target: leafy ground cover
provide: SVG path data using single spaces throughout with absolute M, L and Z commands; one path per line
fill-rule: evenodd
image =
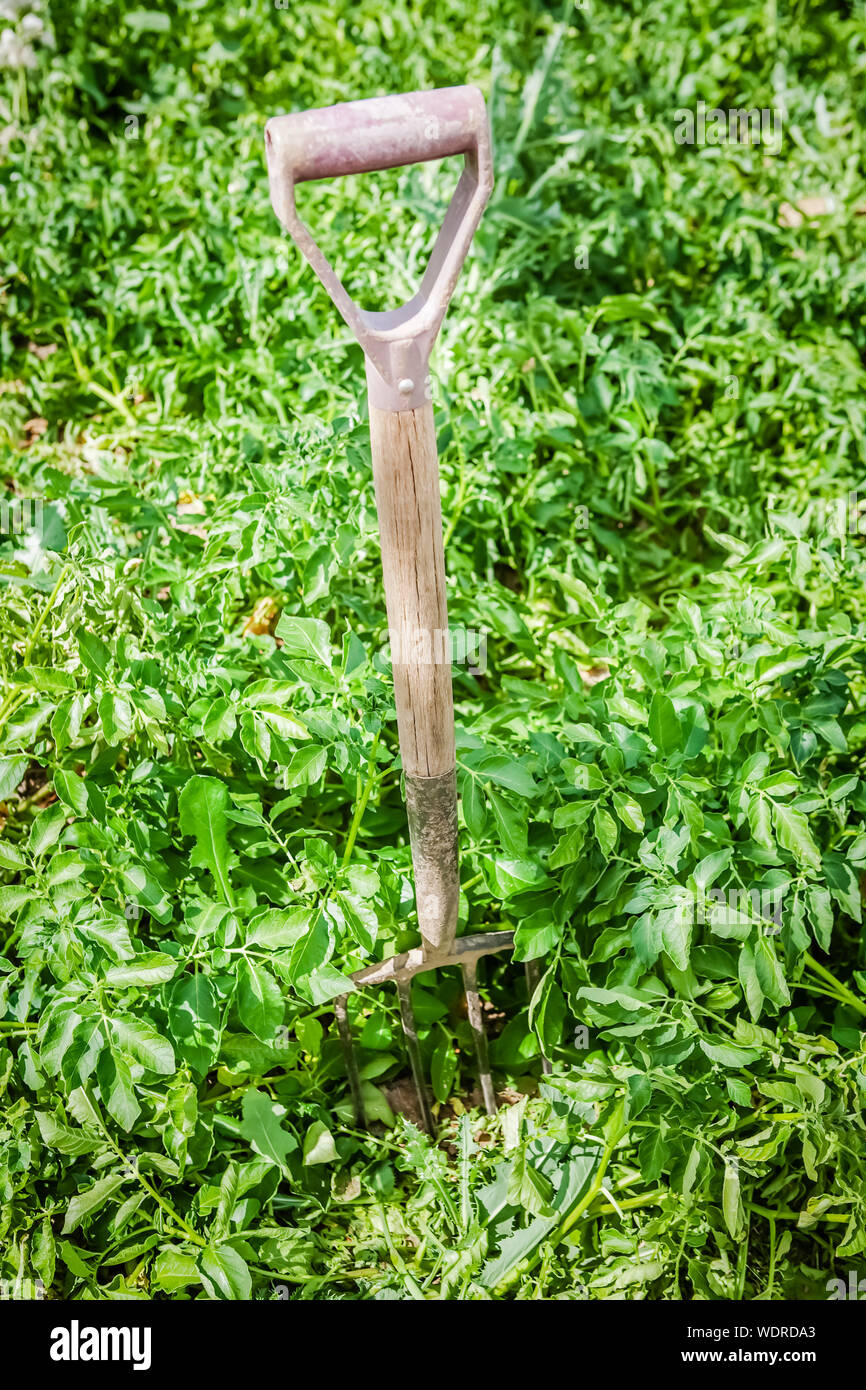
M 862 939 L 866 625 L 861 503 L 866 417 L 862 15 L 846 6 L 719 3 L 705 16 L 683 3 L 474 6 L 358 3 L 224 6 L 188 0 L 146 11 L 87 0 L 40 9 L 5 0 L 0 147 L 3 543 L 0 898 L 0 1276 L 19 1292 L 41 1279 L 50 1298 L 819 1298 L 866 1250 L 863 1120 L 866 971 Z M 358 349 L 272 217 L 262 154 L 263 119 L 283 109 L 469 80 L 485 88 L 496 141 L 497 186 L 437 348 L 435 370 L 452 625 L 486 635 L 486 670 L 456 666 L 464 925 L 517 928 L 515 962 L 488 963 L 484 989 L 503 1109 L 490 1121 L 477 1110 L 470 1039 L 457 978 L 424 977 L 415 994 L 441 1131 L 434 1145 L 413 1126 L 394 1000 L 351 998 L 372 1132 L 353 1130 L 332 1011 L 348 970 L 413 942 L 411 886 Z M 372 305 L 411 289 L 449 192 L 447 165 L 304 189 L 302 207 L 356 293 Z M 755 143 L 677 144 L 677 112 L 698 105 L 781 110 L 779 151 Z M 37 526 L 19 525 L 25 498 L 40 502 Z M 537 961 L 541 983 L 528 999 L 525 962 Z

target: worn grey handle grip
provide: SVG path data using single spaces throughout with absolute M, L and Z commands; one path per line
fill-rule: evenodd
M 486 131 L 486 113 L 482 94 L 478 88 L 469 85 L 361 100 L 273 118 L 267 123 L 266 138 L 269 159 L 280 163 L 283 174 L 295 183 L 360 173 L 473 152 L 481 133 Z

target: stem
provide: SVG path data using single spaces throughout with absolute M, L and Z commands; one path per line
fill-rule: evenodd
M 381 732 L 377 732 L 374 737 L 369 756 L 367 780 L 360 798 L 357 803 L 350 826 L 342 859 L 342 865 L 346 866 L 351 857 L 360 826 L 376 777 L 376 756 Z
M 770 1221 L 781 1220 L 788 1220 L 799 1221 L 802 1213 L 786 1209 L 779 1209 L 775 1211 L 753 1202 L 744 1202 L 745 1209 L 756 1214 L 763 1216 Z M 824 1213 L 815 1215 L 814 1219 L 823 1221 L 840 1222 L 849 1222 L 849 1216 L 840 1214 Z
M 157 1203 L 186 1234 L 194 1243 L 202 1247 L 207 1247 L 207 1242 L 185 1219 L 143 1176 L 139 1171 L 137 1165 L 133 1164 L 131 1168 L 132 1174 Z M 107 1142 L 124 1164 L 129 1167 L 127 1157 L 112 1138 L 92 1097 L 87 1097 L 99 1121 L 100 1127 Z
M 43 610 L 32 631 L 25 647 L 22 659 L 22 665 L 26 666 L 36 640 L 46 620 L 70 567 L 67 563 L 62 569 Z
M 612 1203 L 603 1203 L 588 1214 L 588 1219 L 593 1220 L 602 1215 L 616 1214 L 618 1208 L 622 1211 L 632 1210 L 663 1201 L 667 1193 L 665 1189 L 661 1188 L 656 1191 L 617 1202 L 616 1208 Z
M 803 958 L 812 971 L 833 985 L 841 996 L 840 1001 L 847 1003 L 858 1012 L 861 1016 L 866 1017 L 866 1004 L 835 976 L 806 951 Z

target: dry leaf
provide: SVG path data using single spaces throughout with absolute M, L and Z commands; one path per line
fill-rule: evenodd
M 26 443 L 28 445 L 41 436 L 48 430 L 48 421 L 43 417 L 33 417 L 25 423 L 24 428 L 27 436 Z
M 815 196 L 806 196 L 798 200 L 795 206 L 788 202 L 783 202 L 779 208 L 778 221 L 779 225 L 787 228 L 796 229 L 803 225 L 804 220 L 812 220 L 831 213 L 836 210 L 836 202 L 833 197 Z
M 610 676 L 610 671 L 605 663 L 601 663 L 590 668 L 579 668 L 581 678 L 585 686 L 591 687 Z
M 279 613 L 279 609 L 272 597 L 263 597 L 257 601 L 242 630 L 242 635 L 261 635 L 272 634 L 276 619 Z

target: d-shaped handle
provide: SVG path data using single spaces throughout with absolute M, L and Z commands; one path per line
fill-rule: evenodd
M 474 85 L 358 101 L 274 118 L 267 123 L 265 136 L 272 204 L 278 217 L 316 273 L 365 352 L 370 402 L 381 410 L 400 411 L 418 408 L 430 399 L 428 358 L 493 183 L 489 128 L 483 96 Z M 294 194 L 295 183 L 425 161 L 463 153 L 465 165 L 417 293 L 403 306 L 383 312 L 365 311 L 354 303 L 297 212 Z

